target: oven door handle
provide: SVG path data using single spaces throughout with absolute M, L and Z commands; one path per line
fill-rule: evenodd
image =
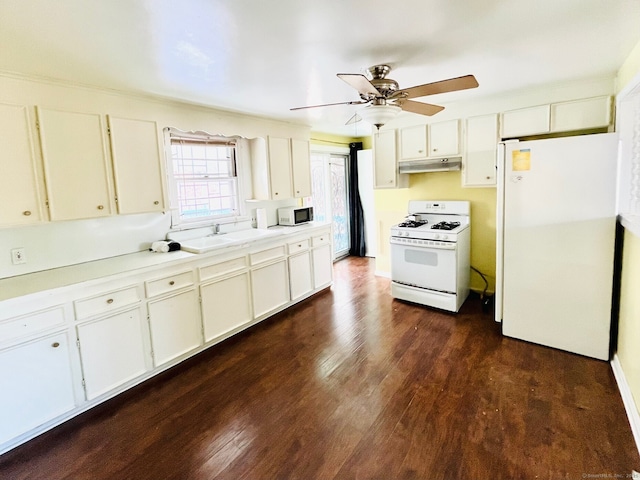
M 450 250 L 456 250 L 456 242 L 445 242 L 428 240 L 394 237 L 392 236 L 389 243 L 409 247 L 413 247 L 427 249 Z

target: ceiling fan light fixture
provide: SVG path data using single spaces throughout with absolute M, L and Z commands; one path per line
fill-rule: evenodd
M 379 105 L 371 104 L 359 110 L 358 115 L 365 121 L 373 125 L 378 129 L 399 114 L 402 110 L 399 106 L 387 104 L 385 105 Z

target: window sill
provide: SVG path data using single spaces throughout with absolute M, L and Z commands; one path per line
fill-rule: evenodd
M 631 232 L 634 236 L 640 237 L 640 215 L 620 214 L 618 218 L 623 227 Z

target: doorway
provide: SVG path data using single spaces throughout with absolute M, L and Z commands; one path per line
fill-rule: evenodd
M 350 227 L 348 207 L 348 154 L 321 152 L 311 152 L 312 201 L 314 208 L 314 219 L 318 221 L 331 221 L 333 234 L 333 254 L 334 260 L 348 255 L 350 247 Z

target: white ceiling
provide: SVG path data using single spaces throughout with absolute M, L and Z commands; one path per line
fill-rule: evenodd
M 363 124 L 344 126 L 358 106 L 338 106 L 290 112 L 291 107 L 360 99 L 356 91 L 336 77 L 335 73 L 365 73 L 369 66 L 386 63 L 394 67 L 390 76 L 403 88 L 473 73 L 481 86 L 474 90 L 430 96 L 419 100 L 440 104 L 542 85 L 614 74 L 640 38 L 640 0 L 347 0 L 104 0 L 0 0 L 0 70 L 50 77 L 104 87 L 146 92 L 226 109 L 312 125 L 313 130 L 355 136 L 367 135 L 371 131 Z

